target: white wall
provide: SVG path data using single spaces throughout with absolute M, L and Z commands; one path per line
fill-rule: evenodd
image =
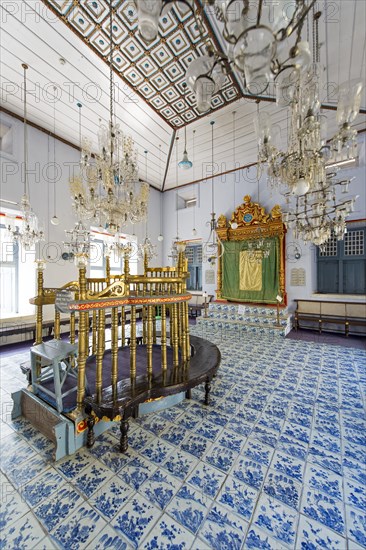
M 53 166 L 53 138 L 48 138 L 47 134 L 36 129 L 28 126 L 28 169 L 30 173 L 29 180 L 31 204 L 45 230 L 45 240 L 36 250 L 47 262 L 45 274 L 45 286 L 60 286 L 77 278 L 77 270 L 73 262 L 62 260 L 61 255 L 64 250 L 61 242 L 66 240 L 65 229 L 72 229 L 76 221 L 72 207 L 68 183 L 72 167 L 77 167 L 79 160 L 80 152 L 56 139 L 56 147 L 57 178 L 56 189 L 57 203 L 56 210 L 60 223 L 57 227 L 49 223 L 53 213 L 53 169 L 48 163 L 48 159 Z M 10 123 L 13 127 L 13 155 L 0 155 L 1 185 L 1 198 L 13 201 L 19 202 L 23 191 L 21 172 L 23 161 L 23 123 L 1 112 L 2 123 Z M 161 193 L 150 187 L 150 198 L 148 228 L 149 234 L 158 249 L 158 257 L 151 262 L 152 265 L 160 265 L 162 258 L 162 243 L 158 243 L 157 238 L 160 232 L 160 219 Z M 123 228 L 124 233 L 136 233 L 139 243 L 145 237 L 145 224 L 139 224 L 135 226 L 130 225 Z M 0 210 L 6 206 L 9 210 L 9 205 L 1 203 Z M 143 267 L 140 261 L 140 273 Z M 50 154 L 48 157 L 48 147 L 50 147 Z
M 316 290 L 316 247 L 294 239 L 291 231 L 287 232 L 286 239 L 286 288 L 288 296 L 288 305 L 293 308 L 293 298 L 310 298 Z M 216 219 L 223 213 L 229 220 L 235 208 L 243 202 L 243 197 L 247 194 L 251 195 L 253 201 L 257 202 L 258 198 L 257 171 L 255 166 L 250 168 L 214 178 L 215 207 Z M 199 203 L 196 207 L 196 221 L 197 237 L 192 237 L 193 221 L 193 207 L 178 211 L 179 221 L 179 235 L 182 240 L 200 238 L 205 242 L 209 235 L 209 226 L 206 225 L 210 218 L 211 206 L 211 179 L 200 183 L 199 198 Z M 350 170 L 342 170 L 342 176 L 355 176 L 350 188 L 350 195 L 359 195 L 354 212 L 349 216 L 348 220 L 366 219 L 366 180 L 364 154 L 365 144 L 365 134 L 360 136 L 360 167 Z M 171 244 L 176 235 L 176 227 L 175 190 L 164 193 L 164 261 L 168 263 L 168 255 Z M 276 203 L 285 209 L 285 200 L 283 196 L 268 187 L 266 175 L 262 174 L 259 184 L 260 192 L 259 201 L 269 212 Z M 293 267 L 306 269 L 306 286 L 290 287 L 290 272 Z M 210 269 L 210 265 L 206 263 L 203 267 L 203 289 L 210 294 L 215 294 L 216 286 L 216 272 L 215 275 L 215 285 L 205 285 L 205 270 Z M 178 189 L 178 193 L 190 194 L 194 197 L 197 192 L 198 184 Z M 302 254 L 300 260 L 295 260 L 293 256 L 295 244 L 300 248 Z M 200 167 L 196 167 L 196 173 L 200 172 Z M 232 165 L 226 168 L 231 169 Z

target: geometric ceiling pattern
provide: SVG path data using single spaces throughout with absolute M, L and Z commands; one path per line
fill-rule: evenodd
M 113 42 L 114 46 L 113 59 L 115 73 L 147 103 L 173 128 L 178 128 L 201 117 L 195 106 L 195 96 L 187 89 L 184 98 L 185 73 L 192 60 L 205 54 L 205 44 L 211 44 L 214 38 L 205 15 L 201 10 L 203 36 L 198 32 L 195 19 L 189 8 L 180 9 L 175 6 L 160 20 L 158 37 L 148 45 L 139 36 L 136 9 L 133 0 L 113 0 Z M 99 56 L 109 65 L 110 47 L 109 0 L 79 0 L 75 2 L 68 0 L 43 0 L 44 4 L 49 8 Z M 222 108 L 241 97 L 240 88 L 233 74 L 228 74 L 220 91 L 212 97 L 212 111 Z

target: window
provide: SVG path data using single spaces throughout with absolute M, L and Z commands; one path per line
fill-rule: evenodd
M 18 245 L 9 241 L 6 228 L 2 225 L 0 228 L 1 237 L 0 272 L 0 284 L 1 314 L 2 317 L 10 317 L 16 315 L 18 312 L 18 283 Z
M 200 244 L 198 245 L 187 245 L 185 253 L 188 260 L 188 269 L 190 277 L 187 281 L 187 290 L 202 290 L 202 245 Z
M 34 263 L 35 259 L 35 249 L 26 251 L 17 243 L 14 243 L 9 236 L 7 228 L 10 222 L 14 224 L 15 215 L 19 215 L 18 211 L 10 214 L 2 214 L 2 224 L 0 224 L 0 284 L 1 318 L 3 319 L 34 314 L 34 306 L 29 303 L 29 299 L 35 295 L 35 280 L 36 272 Z
M 338 241 L 335 235 L 331 237 L 323 250 L 318 249 L 317 256 L 318 293 L 353 294 L 366 294 L 366 264 L 365 235 L 366 227 L 359 227 L 349 228 L 342 241 Z
M 110 236 L 102 233 L 97 230 L 92 229 L 91 233 L 92 243 L 91 241 L 90 260 L 90 278 L 101 278 L 105 277 L 106 271 L 106 263 L 104 249 L 105 244 L 112 244 L 113 240 Z M 124 234 L 125 235 L 120 235 L 121 242 L 130 242 L 133 248 L 133 252 L 130 259 L 130 273 L 133 275 L 138 273 L 138 262 L 136 253 L 137 249 L 137 236 Z M 110 270 L 112 275 L 122 274 L 124 269 L 124 262 L 123 258 L 119 258 L 117 254 L 112 253 L 110 257 Z
M 7 123 L 0 122 L 0 152 L 6 155 L 11 156 L 13 155 L 13 129 L 11 125 Z

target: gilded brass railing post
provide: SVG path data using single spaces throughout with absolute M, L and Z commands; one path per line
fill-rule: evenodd
M 221 252 L 221 247 L 223 246 L 220 241 L 219 243 L 218 241 L 218 258 L 217 279 L 217 285 L 216 294 L 217 298 L 221 298 L 222 292 L 222 261 L 223 256 Z
M 112 366 L 112 371 L 111 378 L 112 386 L 115 387 L 117 383 L 118 367 L 118 307 L 112 308 L 111 331 L 111 338 L 112 342 L 111 344 Z
M 167 345 L 166 324 L 166 305 L 162 303 L 161 308 L 161 365 L 163 370 L 167 370 Z
M 280 256 L 280 261 L 279 280 L 279 284 L 280 294 L 281 296 L 285 296 L 285 263 L 283 243 L 285 236 L 283 232 L 282 231 L 279 237 L 280 240 L 279 245 L 279 250 L 278 252 Z
M 184 305 L 185 326 L 186 334 L 186 358 L 188 361 L 191 355 L 190 339 L 189 326 L 189 315 L 188 302 L 185 302 Z
M 143 337 L 143 343 L 146 344 L 147 342 L 147 308 L 146 306 L 142 306 L 142 319 Z
M 54 338 L 59 340 L 60 338 L 60 313 L 59 311 L 55 309 L 54 326 Z
M 144 276 L 147 276 L 148 268 L 148 257 L 146 253 L 146 251 L 144 251 L 144 256 L 143 260 L 144 264 Z
M 37 345 L 43 342 L 42 334 L 43 314 L 43 304 L 42 304 L 44 289 L 43 290 L 44 278 L 44 270 L 47 264 L 42 260 L 36 260 L 37 268 L 37 295 L 36 318 L 36 335 L 34 344 Z
M 149 376 L 152 375 L 152 355 L 153 335 L 153 330 L 152 307 L 154 306 L 149 305 L 147 308 L 147 373 Z
M 87 315 L 86 311 L 80 311 L 79 316 L 78 347 L 78 378 L 77 401 L 77 406 L 80 411 L 81 409 L 85 391 L 85 368 L 88 351 L 88 338 Z M 87 257 L 82 254 L 78 256 L 79 278 L 79 293 L 80 291 L 79 300 L 86 300 L 86 269 Z
M 75 313 L 74 311 L 70 313 L 70 343 L 73 344 L 75 343 Z
M 125 252 L 124 257 L 124 278 L 126 286 L 126 295 L 128 296 L 130 293 L 129 277 L 130 273 L 129 260 L 129 253 L 127 252 Z
M 93 355 L 96 353 L 97 347 L 97 311 L 95 310 L 93 310 L 92 317 L 92 353 Z
M 131 304 L 131 309 L 130 332 L 130 375 L 132 382 L 136 377 L 136 306 Z
M 125 308 L 123 305 L 121 308 L 121 345 L 124 346 L 125 344 Z
M 171 312 L 172 318 L 170 321 L 171 326 L 170 328 L 172 335 L 173 360 L 173 366 L 178 366 L 179 362 L 179 351 L 178 328 L 178 318 L 177 309 L 178 311 L 177 303 L 173 303 L 171 308 Z
M 97 341 L 96 364 L 96 393 L 98 401 L 101 401 L 102 383 L 103 357 L 105 349 L 105 310 L 101 308 L 98 312 L 98 334 Z
M 111 283 L 111 278 L 110 261 L 110 256 L 108 255 L 106 255 L 106 282 L 108 287 Z

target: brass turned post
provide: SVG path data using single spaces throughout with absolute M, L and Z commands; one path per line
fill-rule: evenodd
M 36 336 L 34 344 L 37 345 L 43 342 L 42 334 L 43 314 L 43 296 L 44 292 L 43 288 L 44 280 L 44 276 L 45 262 L 41 260 L 36 260 L 37 268 L 37 295 L 36 318 Z
M 152 363 L 153 329 L 153 315 L 152 310 L 153 306 L 149 305 L 147 308 L 147 372 L 148 376 L 151 376 L 153 371 L 152 366 L 153 361 Z
M 78 378 L 77 401 L 77 406 L 78 410 L 81 410 L 85 392 L 85 370 L 88 348 L 88 338 L 87 315 L 86 311 L 80 311 L 79 316 L 78 348 Z M 81 254 L 79 261 L 79 284 L 80 300 L 86 300 L 86 263 L 87 259 Z
M 106 282 L 108 287 L 111 283 L 111 276 L 110 261 L 110 257 L 108 254 L 106 257 Z
M 70 343 L 73 344 L 75 343 L 75 312 L 71 312 L 70 317 Z
M 111 348 L 112 362 L 112 366 L 111 381 L 113 388 L 117 385 L 118 367 L 118 310 L 117 306 L 112 308 L 111 329 L 111 337 L 112 341 Z
M 94 355 L 96 354 L 97 346 L 97 310 L 93 310 L 92 317 L 92 354 Z
M 102 385 L 103 357 L 105 349 L 105 309 L 100 309 L 98 312 L 98 333 L 97 342 L 96 365 L 96 393 L 98 401 L 101 401 Z
M 60 339 L 60 329 L 61 331 L 60 324 L 60 312 L 55 309 L 54 328 L 54 338 L 58 340 Z
M 130 334 L 130 373 L 131 381 L 134 381 L 136 377 L 136 306 L 131 304 Z
M 161 364 L 163 371 L 167 369 L 167 345 L 166 322 L 166 305 L 162 303 L 161 310 Z

